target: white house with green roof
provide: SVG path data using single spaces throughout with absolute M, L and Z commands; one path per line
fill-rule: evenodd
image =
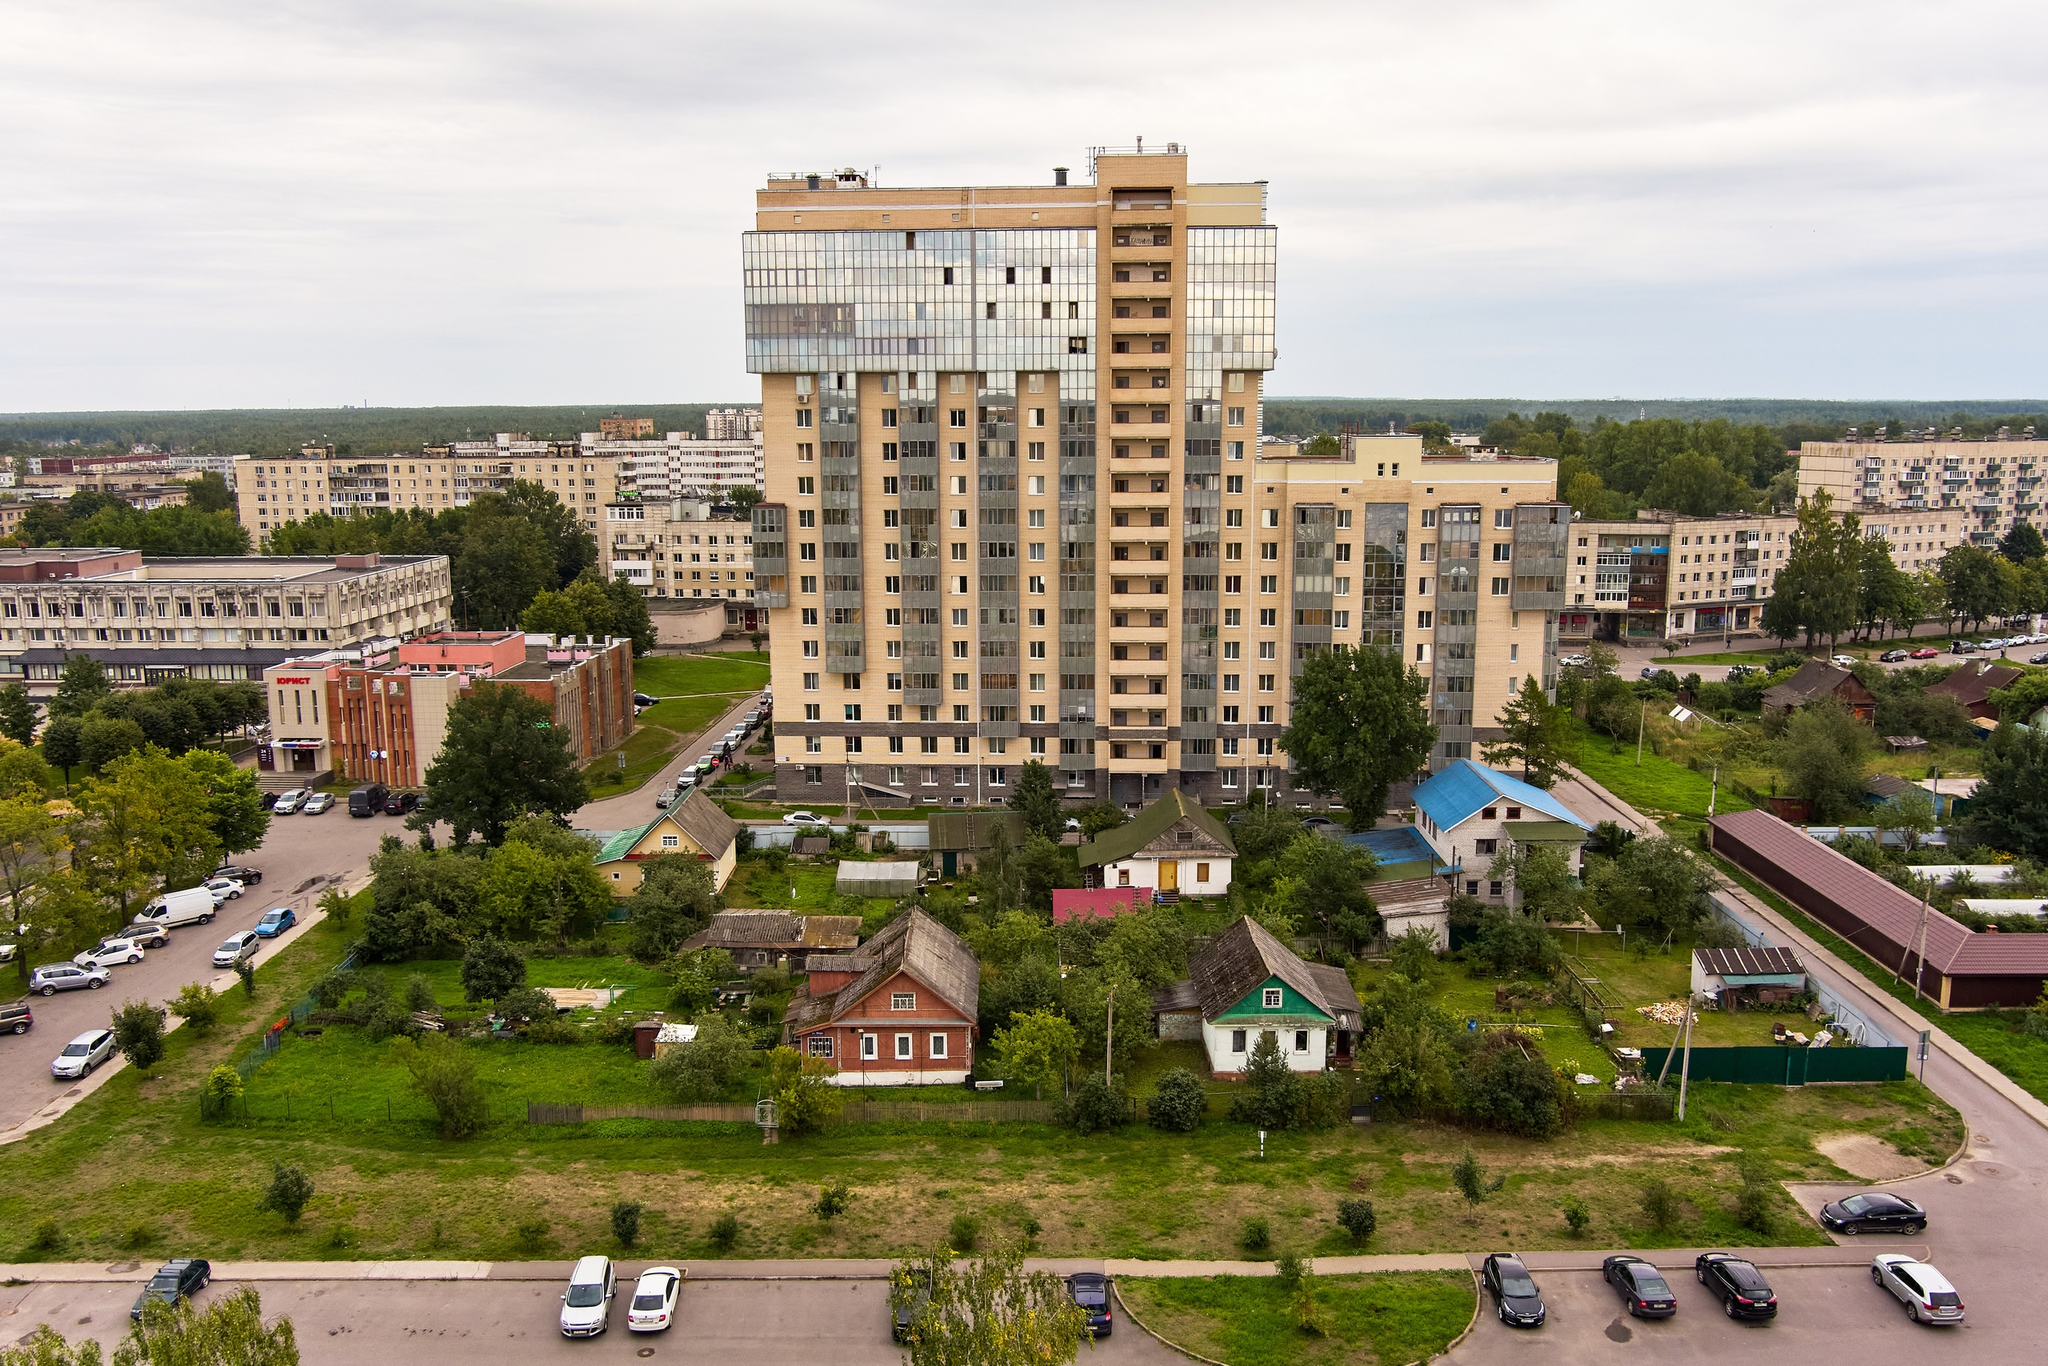
M 1174 893 L 1196 896 L 1223 895 L 1230 884 L 1236 848 L 1227 827 L 1177 788 L 1170 790 L 1128 822 L 1101 832 L 1093 842 L 1081 845 L 1078 859 L 1089 887 L 1147 887 L 1163 894 Z
M 1201 1038 L 1214 1076 L 1224 1079 L 1240 1076 L 1261 1035 L 1271 1034 L 1292 1071 L 1313 1072 L 1348 1063 L 1359 1028 L 1360 1004 L 1347 976 L 1340 968 L 1305 962 L 1256 922 L 1247 918 L 1236 921 L 1190 962 L 1191 980 L 1155 992 L 1153 1007 L 1161 1038 Z

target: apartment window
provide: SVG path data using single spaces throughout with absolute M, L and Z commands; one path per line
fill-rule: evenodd
M 1492 596 L 1507 596 L 1509 591 L 1509 577 L 1494 577 L 1490 580 Z
M 804 690 L 809 691 L 821 690 L 820 673 L 807 672 L 802 675 L 803 681 L 802 685 Z
M 1243 426 L 1245 421 L 1245 409 L 1241 407 L 1232 407 L 1228 408 L 1227 426 Z

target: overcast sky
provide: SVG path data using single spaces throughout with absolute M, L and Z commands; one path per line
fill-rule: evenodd
M 2033 3 L 1596 3 L 1132 4 L 644 3 L 640 0 L 191 0 L 8 0 L 0 6 L 0 410 L 732 400 L 759 394 L 741 354 L 738 243 L 765 172 L 878 166 L 882 185 L 1047 183 L 1054 164 L 1084 167 L 1088 144 L 1188 143 L 1197 180 L 1270 180 L 1270 217 L 1281 227 L 1280 362 L 1268 392 L 1354 396 L 2020 398 L 2048 395 L 2048 83 L 2041 75 L 2048 5 Z

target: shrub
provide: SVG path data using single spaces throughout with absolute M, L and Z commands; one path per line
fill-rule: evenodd
M 1559 1081 L 1553 1068 L 1539 1056 L 1530 1057 L 1521 1041 L 1508 1031 L 1492 1031 L 1484 1036 L 1479 1047 L 1470 1054 L 1460 1070 L 1457 1087 L 1457 1108 L 1468 1119 L 1523 1137 L 1546 1139 L 1555 1136 L 1563 1126 L 1563 1112 L 1558 1097 Z
M 1376 1214 L 1372 1200 L 1357 1198 L 1344 1198 L 1339 1201 L 1337 1209 L 1337 1222 L 1352 1238 L 1354 1245 L 1362 1246 L 1371 1236 L 1376 1229 Z
M 812 1211 L 821 1221 L 828 1221 L 845 1212 L 850 1203 L 850 1188 L 844 1183 L 820 1187 L 817 1198 L 811 1206 Z
M 522 1036 L 528 1043 L 548 1045 L 571 1045 L 585 1042 L 589 1032 L 579 1026 L 559 1016 L 551 1016 L 531 1023 Z
M 60 1250 L 66 1242 L 61 1226 L 54 1217 L 46 1217 L 36 1224 L 30 1244 L 31 1251 L 46 1252 Z
M 245 992 L 245 997 L 253 998 L 255 990 L 255 970 L 252 964 L 245 960 L 236 962 L 234 969 Z
M 1291 1070 L 1279 1048 L 1276 1035 L 1268 1031 L 1260 1033 L 1244 1066 L 1240 1091 L 1232 1098 L 1229 1118 L 1268 1130 L 1286 1129 L 1294 1122 L 1303 1105 L 1303 1079 Z
M 273 1178 L 256 1207 L 260 1211 L 272 1211 L 281 1214 L 288 1224 L 296 1224 L 314 1193 L 314 1184 L 300 1167 L 273 1162 Z
M 710 1226 L 708 1236 L 713 1245 L 721 1252 L 730 1252 L 737 1242 L 742 1228 L 734 1214 L 727 1212 L 719 1216 Z
M 722 1016 L 712 1015 L 699 1022 L 697 1037 L 685 1043 L 671 1045 L 649 1065 L 649 1082 L 670 1099 L 685 1103 L 714 1100 L 724 1094 L 731 1082 L 745 1070 L 752 1058 L 747 1039 Z
M 1091 1072 L 1085 1075 L 1062 1107 L 1063 1122 L 1078 1134 L 1085 1135 L 1099 1131 L 1113 1131 L 1122 1127 L 1129 1119 L 1129 1102 L 1120 1084 Z
M 333 1010 L 340 1007 L 355 984 L 355 974 L 347 969 L 336 967 L 323 976 L 312 988 L 312 994 L 317 1004 L 324 1010 Z
M 372 1042 L 381 1042 L 396 1036 L 414 1036 L 420 1032 L 420 1028 L 405 1008 L 386 994 L 375 999 L 365 1007 L 362 1024 L 366 1035 Z
M 1653 1227 L 1660 1232 L 1666 1230 L 1678 1214 L 1678 1199 L 1667 1182 L 1659 1177 L 1645 1183 L 1641 1188 L 1640 1198 L 1642 1211 Z
M 550 1231 L 550 1226 L 546 1220 L 530 1220 L 522 1222 L 516 1226 L 514 1232 L 515 1244 L 519 1250 L 530 1253 L 540 1251 L 546 1244 Z
M 210 987 L 199 983 L 187 983 L 167 1005 L 170 1012 L 181 1017 L 195 1033 L 205 1033 L 218 1022 L 220 1010 L 218 994 Z
M 1309 1263 L 1301 1254 L 1289 1248 L 1277 1254 L 1275 1260 L 1275 1274 L 1283 1288 L 1291 1292 L 1297 1288 L 1309 1270 Z
M 640 1233 L 643 1207 L 639 1202 L 619 1201 L 612 1205 L 610 1215 L 613 1235 L 623 1247 L 630 1249 L 637 1243 Z
M 980 1233 L 980 1222 L 973 1216 L 964 1212 L 954 1216 L 949 1225 L 948 1244 L 955 1253 L 964 1254 L 974 1250 Z
M 221 1062 L 209 1072 L 202 1094 L 202 1110 L 208 1116 L 223 1114 L 244 1094 L 243 1080 L 232 1065 Z
M 775 1047 L 770 1053 L 769 1090 L 775 1101 L 778 1124 L 786 1132 L 797 1135 L 816 1132 L 840 1114 L 844 1101 L 844 1091 L 830 1081 L 838 1069 L 823 1059 L 798 1054 L 794 1048 Z
M 1581 1236 L 1590 1222 L 1590 1215 L 1583 1200 L 1575 1195 L 1566 1197 L 1561 1206 L 1561 1212 L 1569 1228 L 1570 1236 L 1576 1239 Z
M 1263 1217 L 1254 1216 L 1245 1220 L 1240 1231 L 1240 1244 L 1247 1252 L 1258 1253 L 1268 1250 L 1271 1245 L 1271 1236 L 1268 1221 Z
M 1170 1132 L 1191 1132 L 1199 1126 L 1206 1112 L 1207 1098 L 1199 1079 L 1189 1068 L 1175 1066 L 1160 1077 L 1154 1095 L 1147 1101 L 1147 1120 L 1153 1127 Z
M 432 1034 L 417 1041 L 399 1038 L 392 1043 L 392 1058 L 408 1069 L 413 1091 L 427 1099 L 436 1109 L 445 1139 L 455 1140 L 471 1137 L 482 1129 L 487 1117 L 487 1102 L 477 1072 L 476 1059 L 467 1046 Z
M 1738 1157 L 1737 1166 L 1743 1182 L 1737 1194 L 1735 1210 L 1737 1221 L 1744 1227 L 1760 1233 L 1768 1233 L 1772 1223 L 1772 1182 L 1769 1162 L 1759 1155 L 1745 1152 Z
M 557 1019 L 557 1007 L 552 997 L 538 988 L 518 987 L 497 998 L 498 1013 L 507 1019 L 533 1023 Z
M 1472 1206 L 1484 1201 L 1488 1195 L 1501 1189 L 1505 1180 L 1505 1175 L 1499 1176 L 1489 1183 L 1485 1179 L 1485 1171 L 1468 1146 L 1454 1166 L 1451 1173 L 1454 1186 Z
M 137 1070 L 145 1073 L 164 1057 L 165 1049 L 161 1018 L 156 1008 L 144 1002 L 126 1001 L 115 1014 L 112 1022 L 118 1049 Z
M 431 985 L 423 975 L 415 973 L 408 977 L 404 993 L 405 1008 L 411 1012 L 432 1012 L 439 1008 Z

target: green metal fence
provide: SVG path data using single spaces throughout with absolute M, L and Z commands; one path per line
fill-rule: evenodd
M 1689 1076 L 1695 1080 L 1791 1086 L 1832 1082 L 1872 1082 L 1898 1080 L 1907 1077 L 1909 1049 L 1902 1047 L 1828 1048 L 1758 1046 L 1750 1047 L 1694 1047 L 1691 1052 Z M 1643 1049 L 1644 1076 L 1653 1077 L 1663 1071 L 1668 1048 Z M 1672 1058 L 1666 1084 L 1674 1084 L 1684 1063 L 1682 1051 Z

